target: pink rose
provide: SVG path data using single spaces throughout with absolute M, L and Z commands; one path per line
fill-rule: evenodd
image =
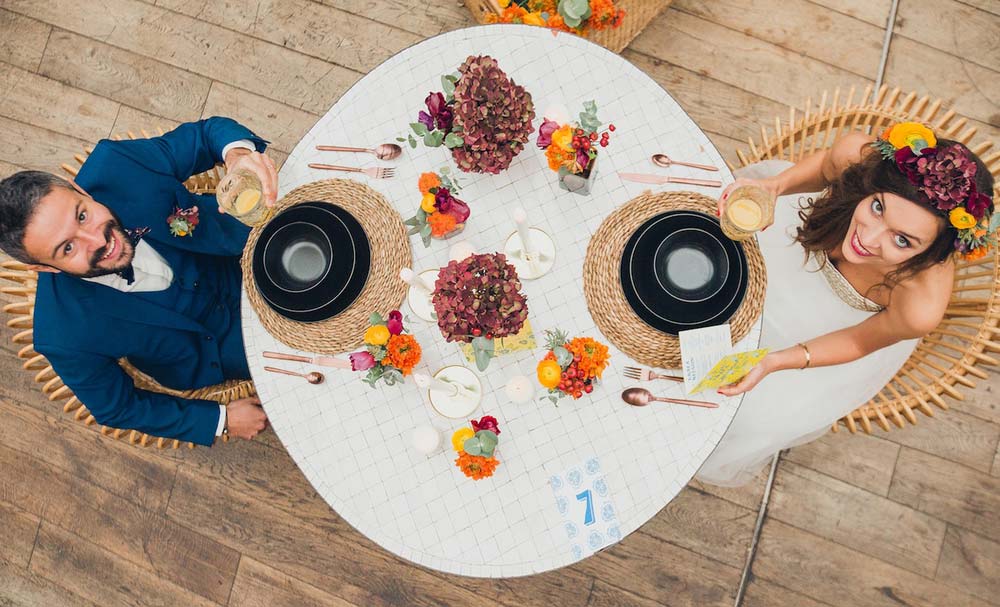
M 497 419 L 492 416 L 484 416 L 478 420 L 470 420 L 471 425 L 475 431 L 486 430 L 493 432 L 499 436 L 500 432 Z
M 544 119 L 543 122 L 539 128 L 539 134 L 536 142 L 539 148 L 547 148 L 551 143 L 551 138 L 553 133 L 560 128 L 559 124 L 549 119 Z
M 362 351 L 360 352 L 356 352 L 349 355 L 353 371 L 367 371 L 375 366 L 376 362 L 372 354 L 366 351 Z

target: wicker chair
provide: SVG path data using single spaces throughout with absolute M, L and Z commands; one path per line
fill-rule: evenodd
M 9 315 L 6 326 L 21 330 L 12 337 L 12 341 L 19 346 L 18 357 L 24 361 L 22 365 L 24 369 L 35 373 L 34 378 L 50 401 L 64 401 L 63 410 L 89 426 L 97 423 L 87 408 L 62 381 L 43 355 L 38 354 L 33 347 L 33 321 L 37 275 L 23 264 L 15 261 L 0 262 L 0 278 L 15 285 L 0 287 L 8 302 L 1 309 Z M 224 404 L 236 399 L 245 398 L 257 394 L 250 380 L 230 380 L 218 385 L 184 391 L 166 388 L 122 359 L 119 363 L 133 379 L 138 388 L 186 398 L 212 400 Z M 126 438 L 132 445 L 179 448 L 180 440 L 154 437 L 138 431 L 118 429 L 102 426 L 101 433 L 116 439 Z M 219 167 L 192 177 L 184 185 L 194 193 L 213 194 L 221 175 Z M 88 148 L 74 156 L 78 166 L 67 164 L 60 165 L 69 175 L 74 176 L 92 150 Z M 129 131 L 127 138 L 136 139 L 135 135 Z M 142 137 L 150 137 L 145 131 L 141 131 Z M 190 449 L 195 447 L 194 443 L 186 443 Z M 118 135 L 112 139 L 122 139 Z
M 1000 352 L 1000 327 L 1000 251 L 976 261 L 958 263 L 951 301 L 941 325 L 922 339 L 906 363 L 876 396 L 832 426 L 834 433 L 842 423 L 853 434 L 859 427 L 869 435 L 875 423 L 884 430 L 917 423 L 916 410 L 933 418 L 936 407 L 948 410 L 947 397 L 963 400 L 962 387 L 974 388 L 976 378 L 986 380 L 988 376 L 981 366 L 999 364 L 993 353 Z M 776 116 L 772 130 L 762 124 L 759 141 L 748 138 L 749 151 L 737 150 L 739 167 L 767 159 L 798 160 L 816 150 L 826 148 L 841 135 L 853 131 L 876 133 L 889 124 L 901 121 L 917 121 L 927 124 L 942 136 L 965 143 L 983 160 L 1000 183 L 1000 151 L 991 151 L 992 142 L 971 143 L 977 129 L 966 128 L 967 120 L 956 116 L 953 110 L 942 111 L 942 102 L 883 86 L 870 103 L 870 85 L 855 104 L 853 87 L 843 101 L 839 89 L 831 96 L 824 92 L 817 108 L 807 99 L 804 114 L 800 115 L 791 107 L 786 124 Z M 994 192 L 994 201 L 1000 191 L 999 186 Z

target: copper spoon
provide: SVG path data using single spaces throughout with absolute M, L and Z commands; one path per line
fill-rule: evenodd
M 709 171 L 720 171 L 717 167 L 709 165 L 677 161 L 670 159 L 666 154 L 658 153 L 652 156 L 652 162 L 658 166 L 668 168 L 672 165 L 684 166 Z
M 400 156 L 403 150 L 399 145 L 389 143 L 379 145 L 374 149 L 350 147 L 321 145 L 317 145 L 316 149 L 320 151 L 363 152 L 374 154 L 379 160 L 391 160 Z
M 623 401 L 633 406 L 645 406 L 655 401 L 709 408 L 718 408 L 718 404 L 707 401 L 702 401 L 661 397 L 653 396 L 648 390 L 641 388 L 630 388 L 623 391 L 621 396 Z
M 322 383 L 325 379 L 324 375 L 315 371 L 304 374 L 282 369 L 268 366 L 264 366 L 264 370 L 272 372 L 305 378 L 310 384 L 317 385 Z

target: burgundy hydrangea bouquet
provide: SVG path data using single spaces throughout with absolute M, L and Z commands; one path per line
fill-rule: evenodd
M 485 370 L 494 354 L 493 340 L 517 334 L 525 323 L 528 313 L 526 297 L 521 293 L 521 284 L 516 271 L 502 253 L 473 255 L 463 260 L 451 262 L 440 271 L 432 297 L 439 328 L 448 342 L 471 343 L 478 369 Z
M 416 147 L 418 138 L 426 145 L 433 147 L 444 145 L 450 149 L 459 169 L 465 172 L 488 173 L 496 174 L 508 168 L 513 159 L 524 147 L 533 131 L 532 122 L 535 116 L 531 95 L 507 76 L 492 57 L 481 55 L 468 57 L 455 74 L 441 76 L 443 91 L 429 93 L 425 100 L 426 109 L 419 112 L 417 122 L 409 124 L 413 133 L 398 139 Z

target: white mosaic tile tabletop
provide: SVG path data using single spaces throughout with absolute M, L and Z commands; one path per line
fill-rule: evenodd
M 736 412 L 740 399 L 721 399 L 718 410 L 666 405 L 632 408 L 620 401 L 621 390 L 634 384 L 621 377 L 623 367 L 636 364 L 615 348 L 603 384 L 581 400 L 564 399 L 558 404 L 514 404 L 504 395 L 503 384 L 516 373 L 534 377 L 535 362 L 543 355 L 541 330 L 561 327 L 571 335 L 590 335 L 606 343 L 587 310 L 581 276 L 587 243 L 606 215 L 649 187 L 619 180 L 617 170 L 668 174 L 648 161 L 653 152 L 666 152 L 675 158 L 722 167 L 721 178 L 728 183 L 732 178 L 715 147 L 660 85 L 621 57 L 580 38 L 528 26 L 497 25 L 453 31 L 418 43 L 380 65 L 348 91 L 297 145 L 280 172 L 280 194 L 314 180 L 350 175 L 308 169 L 307 162 L 370 166 L 390 164 L 397 168 L 395 179 L 358 178 L 385 195 L 404 218 L 412 215 L 421 199 L 416 185 L 419 173 L 453 165 L 445 147 L 409 149 L 394 163 L 380 163 L 373 156 L 315 152 L 318 143 L 372 147 L 406 133 L 429 91 L 440 90 L 440 75 L 453 72 L 469 54 L 488 54 L 533 95 L 538 124 L 545 109 L 559 104 L 575 116 L 585 100 L 596 99 L 600 117 L 617 125 L 609 147 L 603 150 L 592 196 L 579 196 L 561 190 L 533 140 L 501 175 L 462 174 L 462 197 L 473 211 L 463 236 L 483 252 L 500 250 L 514 226 L 509 214 L 517 204 L 528 210 L 530 222 L 554 236 L 557 249 L 555 270 L 540 280 L 523 282 L 539 349 L 498 357 L 481 377 L 486 397 L 473 416 L 494 415 L 502 431 L 496 455 L 501 463 L 493 477 L 478 481 L 466 478 L 453 462 L 450 434 L 468 422 L 438 417 L 414 384 L 373 389 L 362 383 L 362 374 L 326 369 L 327 382 L 315 387 L 300 379 L 263 372 L 263 350 L 289 351 L 266 332 L 244 296 L 243 323 L 246 349 L 256 386 L 275 431 L 313 486 L 340 516 L 387 550 L 427 567 L 463 575 L 489 577 L 521 576 L 569 565 L 589 552 L 574 548 L 549 481 L 555 475 L 598 458 L 618 523 L 597 545 L 610 545 L 641 526 L 677 495 L 716 446 Z M 465 364 L 457 344 L 446 343 L 435 325 L 418 320 L 404 304 L 407 326 L 423 346 L 423 359 L 417 370 L 428 374 L 447 364 Z M 451 241 L 435 241 L 428 250 L 413 236 L 414 267 L 420 271 L 445 265 Z M 411 448 L 411 429 L 428 423 L 442 431 L 442 448 L 428 458 Z M 681 397 L 681 386 L 670 381 L 650 385 L 658 394 Z M 752 350 L 759 340 L 759 323 L 737 347 Z M 706 174 L 676 166 L 669 175 L 703 178 Z M 284 367 L 305 372 L 313 367 L 287 362 Z M 719 189 L 695 188 L 713 197 Z

